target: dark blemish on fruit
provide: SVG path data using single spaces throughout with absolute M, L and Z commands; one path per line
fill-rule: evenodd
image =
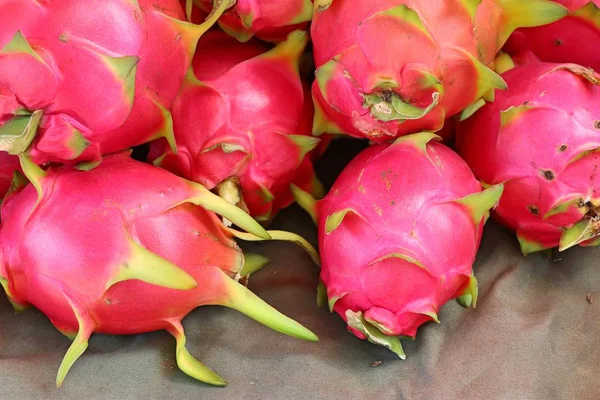
M 528 208 L 530 212 L 534 215 L 539 215 L 539 211 L 538 208 L 532 205 L 529 205 Z
M 392 206 L 396 204 L 396 202 L 392 200 L 390 203 L 391 206 L 392 204 Z
M 564 43 L 563 42 L 561 39 L 557 39 L 554 41 L 555 45 L 560 46 Z
M 64 43 L 65 43 L 69 41 L 69 38 L 67 34 L 65 33 L 61 33 L 60 37 L 59 35 L 59 40 Z
M 561 145 L 559 148 L 559 152 L 565 152 L 563 151 L 567 150 L 567 145 L 565 144 Z
M 555 176 L 553 172 L 549 170 L 545 170 L 547 171 L 543 171 L 543 174 L 546 179 L 550 181 L 553 180 L 554 180 Z
M 600 120 L 596 120 L 598 121 L 595 121 L 594 126 L 596 129 L 600 129 Z

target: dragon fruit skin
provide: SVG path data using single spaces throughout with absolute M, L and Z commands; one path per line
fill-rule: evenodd
M 270 51 L 262 42 L 252 41 L 243 44 L 219 31 L 211 31 L 201 39 L 193 63 L 194 71 L 189 74 L 173 106 L 172 112 L 177 149 L 176 155 L 163 139 L 152 144 L 150 158 L 157 165 L 212 189 L 228 180 L 234 180 L 233 191 L 241 186 L 244 203 L 253 217 L 266 222 L 280 209 L 294 202 L 288 186 L 292 181 L 309 192 L 318 189 L 309 155 L 320 141 L 310 135 L 313 110 L 311 98 L 298 73 L 299 58 L 307 42 L 307 32 L 299 31 L 292 32 L 288 39 Z M 224 194 L 234 198 L 233 203 L 239 203 L 239 194 Z
M 321 280 L 325 287 L 331 311 L 335 310 L 348 324 L 348 329 L 358 337 L 386 346 L 404 358 L 398 336 L 415 337 L 418 327 L 427 321 L 438 321 L 437 314 L 441 306 L 451 299 L 458 298 L 463 306 L 476 306 L 477 284 L 472 269 L 485 221 L 503 191 L 501 185 L 484 191 L 464 161 L 449 148 L 432 140 L 440 138 L 428 131 L 399 138 L 391 145 L 373 145 L 362 152 L 344 169 L 325 198 L 315 204 L 313 217 L 318 223 L 320 253 L 322 262 Z M 296 190 L 299 203 L 310 209 L 311 205 L 306 196 Z
M 495 102 L 486 105 L 468 119 L 457 125 L 457 148 L 479 179 L 487 184 L 505 183 L 504 195 L 494 213 L 495 217 L 516 232 L 524 254 L 559 246 L 560 251 L 577 244 L 596 245 L 600 242 L 594 239 L 598 234 L 596 208 L 600 203 L 600 183 L 596 172 L 599 156 L 597 150 L 600 146 L 600 110 L 593 105 L 600 104 L 600 75 L 575 64 L 525 63 L 507 71 L 502 75 L 509 85 L 509 91 L 496 94 Z
M 341 133 L 378 142 L 384 142 L 406 134 L 425 130 L 436 131 L 442 128 L 444 120 L 488 98 L 495 88 L 505 88 L 505 84 L 499 76 L 488 67 L 492 66 L 495 55 L 513 30 L 520 26 L 536 26 L 554 21 L 566 14 L 566 8 L 550 1 L 485 0 L 481 2 L 468 2 L 457 0 L 431 0 L 418 2 L 399 0 L 321 0 L 315 2 L 315 12 L 311 29 L 317 72 L 313 88 L 316 110 L 313 133 Z
M 509 54 L 514 55 L 526 49 L 534 52 L 542 61 L 560 63 L 574 63 L 593 68 L 596 72 L 600 70 L 600 54 L 597 49 L 600 38 L 600 0 L 555 0 L 570 9 L 570 14 L 558 21 L 546 26 L 519 29 L 512 34 L 504 48 Z
M 187 181 L 159 168 L 130 159 L 127 154 L 120 153 L 106 157 L 101 165 L 86 173 L 67 166 L 44 172 L 29 161 L 23 169 L 34 183 L 14 191 L 2 205 L 2 262 L 0 266 L 0 279 L 10 300 L 18 308 L 31 304 L 41 310 L 60 331 L 75 339 L 58 371 L 57 385 L 61 384 L 68 370 L 86 348 L 88 339 L 93 332 L 112 334 L 131 334 L 166 329 L 177 339 L 177 363 L 185 373 L 208 384 L 223 385 L 223 380 L 192 357 L 185 349 L 185 335 L 180 321 L 195 308 L 205 304 L 222 305 L 236 309 L 274 329 L 298 338 L 318 340 L 310 331 L 276 311 L 237 282 L 245 265 L 243 254 L 231 237 L 236 231 L 228 230 L 211 210 L 215 210 L 238 225 L 266 238 L 270 235 L 244 212 L 197 184 Z
M 219 26 L 227 33 L 241 42 L 246 42 L 254 36 L 269 42 L 277 42 L 284 41 L 291 32 L 298 29 L 305 29 L 313 14 L 313 4 L 311 0 L 237 0 L 233 6 L 222 15 L 218 21 Z M 195 4 L 205 12 L 209 12 L 213 7 L 213 0 L 194 0 Z
M 190 65 L 197 40 L 218 18 L 218 12 L 201 26 L 185 22 L 185 16 L 178 0 L 106 0 L 100 9 L 95 3 L 72 0 L 41 2 L 18 0 L 1 0 L 0 7 L 3 11 L 0 21 L 0 139 L 0 149 L 16 154 L 27 150 L 34 161 L 39 164 L 50 162 L 75 163 L 100 160 L 102 155 L 122 150 L 161 137 L 172 138 L 171 121 L 169 110 Z M 224 11 L 225 4 L 218 11 Z
M 20 171 L 20 165 L 18 157 L 9 154 L 4 152 L 0 152 L 0 199 L 4 196 L 12 185 L 13 178 L 15 171 Z

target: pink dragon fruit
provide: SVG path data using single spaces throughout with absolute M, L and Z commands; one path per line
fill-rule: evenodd
M 222 4 L 204 24 L 196 25 L 183 21 L 185 16 L 178 0 L 108 0 L 98 3 L 73 0 L 38 1 L 22 0 L 0 0 L 0 149 L 15 154 L 27 151 L 36 163 L 42 164 L 50 161 L 76 163 L 84 161 L 98 162 L 103 154 L 119 151 L 161 137 L 172 139 L 170 108 L 188 69 L 199 37 L 213 24 L 227 6 Z
M 313 91 L 316 107 L 313 134 L 341 133 L 378 142 L 384 142 L 405 134 L 428 130 L 435 131 L 441 129 L 445 119 L 463 111 L 468 115 L 485 99 L 490 99 L 494 88 L 505 88 L 505 82 L 487 66 L 491 67 L 495 56 L 513 30 L 523 26 L 536 26 L 555 21 L 567 13 L 565 8 L 553 2 L 541 0 L 489 0 L 479 1 L 445 0 L 408 1 L 403 0 L 317 0 L 311 29 L 317 70 Z
M 495 102 L 486 105 L 472 116 L 457 126 L 457 145 L 459 152 L 472 168 L 476 176 L 487 184 L 503 183 L 505 187 L 504 195 L 494 214 L 502 222 L 515 231 L 524 254 L 559 246 L 563 250 L 575 245 L 597 245 L 600 241 L 599 215 L 597 210 L 600 205 L 600 181 L 597 171 L 600 155 L 597 151 L 600 145 L 600 76 L 591 70 L 574 64 L 528 63 L 504 72 L 503 76 L 509 86 L 509 91 L 496 93 Z
M 306 242 L 292 234 L 277 231 L 267 232 L 248 215 L 198 184 L 187 181 L 159 168 L 133 160 L 123 153 L 107 156 L 100 166 L 88 172 L 65 166 L 45 172 L 24 157 L 24 170 L 33 183 L 11 191 L 2 205 L 2 216 L 0 280 L 11 302 L 18 308 L 31 304 L 41 310 L 61 332 L 74 339 L 59 369 L 56 384 L 60 386 L 67 372 L 87 347 L 90 335 L 95 332 L 110 334 L 133 334 L 165 329 L 175 337 L 177 344 L 176 360 L 185 373 L 201 381 L 216 385 L 226 384 L 221 378 L 190 355 L 185 347 L 186 340 L 181 321 L 195 307 L 208 304 L 231 307 L 282 333 L 308 340 L 318 340 L 314 334 L 296 322 L 279 313 L 236 281 L 255 266 L 244 264 L 244 256 L 233 239 L 233 235 L 256 240 L 272 237 Z M 217 212 L 258 236 L 225 228 L 213 211 Z
M 313 5 L 312 0 L 239 0 L 230 2 L 230 9 L 223 14 L 218 22 L 219 26 L 230 35 L 236 38 L 241 42 L 246 42 L 254 36 L 270 42 L 279 42 L 285 40 L 288 34 L 297 29 L 302 29 L 306 28 L 313 15 Z M 193 3 L 206 12 L 210 12 L 213 8 L 214 0 L 186 0 L 187 14 L 191 15 Z
M 405 358 L 398 336 L 415 337 L 418 327 L 428 321 L 438 321 L 437 312 L 449 299 L 458 298 L 463 307 L 475 306 L 477 298 L 477 283 L 472 270 L 484 223 L 502 193 L 502 184 L 483 191 L 465 162 L 447 147 L 432 140 L 441 139 L 429 131 L 402 137 L 390 145 L 374 145 L 361 152 L 342 172 L 326 197 L 317 203 L 307 194 L 294 187 L 298 202 L 311 212 L 318 225 L 322 267 L 321 280 L 325 287 L 331 311 L 335 310 L 348 323 L 348 329 L 358 337 L 385 346 Z
M 600 0 L 555 0 L 569 9 L 571 14 L 554 23 L 540 27 L 521 29 L 514 32 L 509 39 L 504 49 L 510 54 L 514 55 L 526 49 L 530 50 L 543 61 L 561 63 L 576 63 L 600 71 L 600 52 L 598 52 L 598 43 L 600 43 Z
M 212 189 L 216 187 L 222 195 L 233 203 L 249 209 L 250 214 L 259 220 L 268 220 L 281 208 L 294 202 L 289 189 L 290 182 L 295 182 L 305 190 L 318 191 L 320 186 L 315 179 L 309 154 L 320 141 L 310 135 L 313 111 L 311 99 L 300 79 L 298 69 L 299 58 L 307 42 L 307 32 L 299 31 L 292 32 L 287 40 L 270 51 L 264 43 L 253 41 L 243 44 L 219 31 L 206 33 L 200 42 L 193 63 L 193 70 L 189 73 L 172 109 L 174 131 L 177 144 L 177 152 L 172 151 L 165 139 L 153 143 L 150 157 L 157 165 Z M 237 186 L 242 188 L 241 197 Z

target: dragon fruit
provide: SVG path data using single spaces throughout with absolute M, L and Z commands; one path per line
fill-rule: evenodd
M 44 1 L 16 0 L 0 0 L 0 149 L 15 154 L 27 151 L 36 164 L 51 162 L 69 163 L 98 162 L 103 154 L 119 151 L 161 137 L 172 139 L 170 108 L 188 69 L 198 40 L 227 7 L 223 3 L 203 25 L 187 23 L 179 0 L 105 0 L 100 6 L 95 2 L 71 0 Z
M 219 31 L 211 31 L 201 39 L 190 71 L 172 109 L 173 123 L 177 147 L 175 153 L 164 139 L 152 144 L 150 158 L 155 164 L 186 178 L 200 183 L 210 189 L 217 188 L 218 192 L 233 203 L 247 208 L 252 216 L 261 221 L 269 220 L 279 209 L 293 203 L 293 198 L 289 189 L 290 182 L 295 182 L 305 190 L 318 191 L 320 187 L 315 179 L 309 154 L 320 141 L 310 135 L 313 111 L 310 95 L 300 80 L 298 69 L 299 58 L 307 42 L 307 32 L 297 31 L 290 34 L 287 40 L 271 50 L 264 43 L 253 41 L 243 44 Z
M 222 386 L 226 382 L 190 355 L 185 347 L 186 340 L 181 320 L 196 307 L 209 304 L 231 307 L 282 333 L 308 340 L 318 340 L 314 334 L 296 322 L 279 313 L 237 282 L 245 272 L 257 268 L 244 262 L 244 257 L 232 236 L 258 240 L 271 237 L 306 242 L 292 234 L 278 231 L 266 231 L 248 215 L 198 184 L 187 181 L 159 168 L 133 160 L 127 154 L 119 153 L 105 158 L 101 165 L 90 171 L 81 171 L 67 165 L 44 172 L 25 157 L 22 163 L 31 183 L 19 189 L 15 184 L 2 205 L 2 215 L 0 280 L 11 302 L 18 308 L 31 304 L 41 310 L 61 332 L 74 339 L 58 371 L 57 386 L 61 385 L 69 369 L 86 348 L 91 334 L 95 332 L 110 334 L 133 334 L 165 329 L 175 337 L 177 344 L 176 361 L 185 373 L 201 381 Z M 258 236 L 225 228 L 213 210 Z
M 472 267 L 480 241 L 482 230 L 490 209 L 497 203 L 502 191 L 502 184 L 483 190 L 466 163 L 449 148 L 431 139 L 442 139 L 429 131 L 398 138 L 392 145 L 380 144 L 369 147 L 348 164 L 324 199 L 316 203 L 307 193 L 294 188 L 298 202 L 311 212 L 319 230 L 319 245 L 322 264 L 321 280 L 325 287 L 330 309 L 337 312 L 348 323 L 348 329 L 358 337 L 387 347 L 404 358 L 399 336 L 415 337 L 418 327 L 428 321 L 439 321 L 437 315 L 441 305 L 456 297 L 464 307 L 475 306 L 477 298 L 477 282 L 473 274 Z
M 285 40 L 288 34 L 297 29 L 304 29 L 312 18 L 313 10 L 312 0 L 239 0 L 230 2 L 230 9 L 225 12 L 218 21 L 219 26 L 227 33 L 241 42 L 246 42 L 254 36 L 270 42 L 277 42 Z M 188 16 L 191 15 L 193 3 L 206 12 L 210 12 L 213 7 L 214 0 L 187 0 L 186 9 Z
M 485 0 L 481 1 L 445 0 L 411 1 L 399 0 L 317 0 L 311 33 L 317 70 L 313 88 L 316 110 L 313 133 L 341 133 L 378 142 L 384 142 L 405 134 L 426 130 L 436 131 L 442 128 L 445 119 L 463 111 L 469 114 L 485 99 L 490 99 L 494 88 L 506 88 L 505 82 L 490 69 L 496 54 L 514 29 L 525 26 L 537 26 L 555 21 L 567 13 L 565 8 L 553 2 L 541 0 Z
M 562 250 L 577 245 L 598 245 L 600 230 L 598 208 L 600 204 L 600 181 L 597 171 L 600 160 L 600 107 L 600 75 L 577 64 L 537 63 L 522 64 L 502 74 L 509 86 L 509 91 L 496 94 L 495 102 L 486 105 L 468 119 L 457 125 L 457 148 L 479 179 L 488 184 L 504 183 L 504 195 L 494 213 L 497 219 L 516 232 L 523 253 L 527 254 L 557 246 Z
M 504 48 L 509 54 L 514 55 L 526 49 L 530 50 L 543 61 L 559 63 L 574 63 L 593 68 L 596 72 L 600 70 L 600 53 L 597 49 L 600 42 L 600 0 L 555 0 L 570 9 L 570 14 L 555 23 L 540 27 L 519 29 L 512 34 Z

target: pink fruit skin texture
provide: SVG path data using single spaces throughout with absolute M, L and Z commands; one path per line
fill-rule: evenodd
M 305 29 L 312 16 L 312 2 L 308 0 L 237 0 L 234 6 L 219 19 L 219 25 L 227 32 L 244 43 L 254 36 L 263 40 L 271 42 L 279 42 L 285 40 L 288 34 L 297 29 Z M 195 0 L 195 4 L 208 13 L 213 7 L 213 0 Z M 245 26 L 241 19 L 251 15 L 249 26 Z
M 600 53 L 597 48 L 600 41 L 600 0 L 555 0 L 570 9 L 571 14 L 556 22 L 545 26 L 530 28 L 523 28 L 516 31 L 511 36 L 504 49 L 508 53 L 512 55 L 527 49 L 533 52 L 543 61 L 561 63 L 576 63 L 600 71 Z M 581 13 L 587 8 L 589 13 Z
M 335 0 L 327 7 L 316 4 L 311 30 L 317 71 L 313 89 L 316 111 L 313 133 L 341 133 L 378 142 L 386 142 L 400 136 L 425 130 L 436 131 L 441 129 L 445 119 L 463 111 L 491 90 L 506 87 L 502 79 L 488 68 L 510 32 L 520 23 L 538 25 L 549 20 L 553 21 L 567 12 L 564 8 L 552 3 L 534 2 L 517 7 L 516 2 L 491 0 L 480 2 L 468 2 L 457 0 L 404 1 L 400 0 Z M 517 12 L 531 14 L 531 18 L 511 18 Z
M 338 298 L 333 309 L 347 321 L 347 311 L 362 312 L 366 321 L 383 326 L 382 332 L 391 336 L 415 336 L 419 326 L 434 319 L 440 307 L 448 301 L 465 293 L 472 277 L 472 266 L 479 245 L 485 217 L 480 216 L 476 224 L 467 206 L 456 202 L 460 199 L 481 192 L 482 188 L 467 165 L 449 148 L 439 143 L 408 140 L 390 145 L 374 145 L 360 153 L 343 171 L 326 197 L 318 203 L 319 246 L 322 259 L 321 281 L 326 285 L 328 300 Z M 328 233 L 327 222 L 330 215 L 350 208 L 338 227 Z M 349 330 L 362 339 L 366 338 L 365 334 L 349 326 Z
M 11 186 L 13 178 L 14 172 L 20 170 L 19 160 L 18 157 L 10 155 L 5 152 L 0 152 L 0 199 L 4 196 Z
M 102 155 L 138 145 L 165 134 L 168 112 L 189 67 L 195 41 L 199 35 L 193 25 L 184 23 L 185 16 L 178 0 L 105 0 L 100 8 L 95 2 L 71 0 L 44 1 L 0 0 L 0 50 L 8 45 L 19 31 L 33 52 L 13 51 L 0 51 L 0 126 L 18 110 L 43 111 L 37 137 L 29 151 L 35 162 L 40 164 L 52 161 L 68 163 L 99 160 Z
M 222 291 L 221 270 L 231 277 L 242 267 L 243 255 L 216 215 L 192 204 L 175 205 L 196 195 L 188 183 L 164 170 L 132 160 L 126 155 L 118 154 L 106 158 L 100 166 L 88 173 L 65 167 L 50 170 L 43 183 L 44 196 L 32 213 L 37 197 L 36 189 L 30 184 L 2 205 L 2 239 L 3 261 L 0 274 L 8 278 L 12 301 L 19 304 L 32 304 L 48 316 L 56 327 L 65 332 L 77 332 L 79 325 L 69 301 L 86 310 L 95 325 L 94 331 L 113 334 L 130 334 L 168 328 L 171 320 L 180 320 L 195 307 L 220 297 Z M 121 281 L 107 290 L 106 285 L 118 268 L 130 258 L 132 240 L 188 272 L 198 283 L 198 287 L 191 290 L 176 290 L 149 284 L 138 280 Z
M 299 31 L 290 34 L 290 38 L 272 50 L 265 44 L 255 40 L 242 44 L 219 30 L 207 33 L 200 41 L 193 63 L 193 73 L 189 74 L 173 106 L 174 130 L 178 153 L 174 154 L 164 139 L 153 143 L 150 158 L 158 165 L 188 179 L 198 182 L 211 189 L 227 178 L 234 177 L 238 179 L 245 202 L 252 216 L 260 220 L 268 220 L 280 209 L 294 202 L 288 186 L 292 181 L 309 191 L 315 182 L 311 161 L 306 155 L 316 146 L 319 140 L 310 136 L 313 111 L 312 101 L 298 74 L 298 59 L 306 42 L 306 33 Z M 299 135 L 305 145 L 304 149 L 292 139 Z
M 600 185 L 598 170 L 600 154 L 596 151 L 600 146 L 600 78 L 591 71 L 573 64 L 526 63 L 502 74 L 510 89 L 503 92 L 497 91 L 495 101 L 484 106 L 471 117 L 457 125 L 457 147 L 460 154 L 472 168 L 478 179 L 488 184 L 505 183 L 504 194 L 494 214 L 497 219 L 517 232 L 523 252 L 527 253 L 557 246 L 564 228 L 569 228 L 582 219 L 589 210 L 585 204 L 581 208 L 579 202 L 598 205 Z M 565 210 L 556 209 L 561 205 L 565 206 Z

